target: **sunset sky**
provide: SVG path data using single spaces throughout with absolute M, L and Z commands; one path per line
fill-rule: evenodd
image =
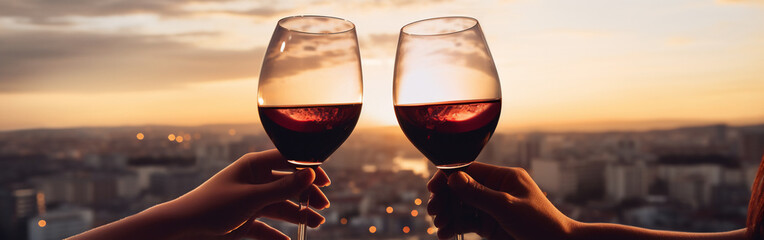
M 581 126 L 594 123 L 723 122 L 736 124 L 764 122 L 764 0 L 632 0 L 622 1 L 600 0 L 559 1 L 543 0 L 468 1 L 420 1 L 398 0 L 359 1 L 119 0 L 85 0 L 69 1 L 47 0 L 0 0 L 0 130 L 46 127 L 109 126 L 154 124 L 191 125 L 218 123 L 258 123 L 256 104 L 258 76 L 265 49 L 278 19 L 290 15 L 313 14 L 341 17 L 356 23 L 361 50 L 365 93 L 360 126 L 396 125 L 392 107 L 392 80 L 395 49 L 399 30 L 404 24 L 420 19 L 450 15 L 464 15 L 479 19 L 498 69 L 503 91 L 503 107 L 499 129 L 528 129 L 555 126 Z

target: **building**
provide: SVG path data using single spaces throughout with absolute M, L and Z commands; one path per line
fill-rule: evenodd
M 550 198 L 562 198 L 570 194 L 575 193 L 577 185 L 577 179 L 574 171 L 571 171 L 566 163 L 562 161 L 551 159 L 534 159 L 531 175 L 543 192 L 547 192 L 550 196 Z
M 758 165 L 761 161 L 764 154 L 764 130 L 756 131 L 752 130 L 742 132 L 741 137 L 741 160 L 748 165 Z
M 668 187 L 668 198 L 687 204 L 694 209 L 710 205 L 712 203 L 713 191 L 715 187 L 723 184 L 726 159 L 709 156 L 670 156 L 666 157 L 662 157 L 659 161 L 657 177 L 665 181 Z
M 3 239 L 25 239 L 26 230 L 26 226 L 25 222 L 30 218 L 38 214 L 38 209 L 37 190 L 25 185 L 16 184 L 4 188 L 0 188 L 0 237 Z
M 85 231 L 91 228 L 93 224 L 94 215 L 92 210 L 75 208 L 62 208 L 62 209 L 51 211 L 43 215 L 31 218 L 27 221 L 28 237 L 29 240 L 57 240 L 69 237 Z
M 616 163 L 608 164 L 605 168 L 605 172 L 606 198 L 611 201 L 620 202 L 625 199 L 642 197 L 647 196 L 650 182 L 650 176 L 648 167 L 644 161 L 639 161 L 632 163 Z

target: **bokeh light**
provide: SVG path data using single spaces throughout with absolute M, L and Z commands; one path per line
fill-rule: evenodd
M 411 212 L 411 216 L 413 217 L 417 217 L 418 215 L 418 210 L 412 210 Z
M 143 140 L 145 136 L 144 135 L 143 133 L 137 133 L 136 138 L 139 140 Z
M 176 137 L 175 134 L 169 134 L 168 136 L 168 140 L 171 141 L 175 141 Z
M 404 233 L 409 233 L 410 231 L 410 227 L 408 226 L 404 226 L 402 230 Z
M 416 198 L 414 201 L 415 205 L 419 206 L 420 205 L 422 204 L 422 200 L 420 198 Z
M 37 224 L 38 224 L 39 227 L 45 227 L 47 224 L 46 220 L 39 220 Z
M 393 207 L 389 206 L 386 208 L 386 212 L 389 214 L 393 213 L 394 210 Z
M 377 230 L 378 229 L 374 226 L 370 226 L 369 228 L 369 232 L 371 233 L 375 233 Z

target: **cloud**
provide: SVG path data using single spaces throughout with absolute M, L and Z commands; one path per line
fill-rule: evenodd
M 374 33 L 359 37 L 360 44 L 362 57 L 367 59 L 378 58 L 390 58 L 395 56 L 398 38 L 398 33 Z
M 764 1 L 760 0 L 716 0 L 717 3 L 724 4 L 764 4 Z
M 437 4 L 449 2 L 453 0 L 435 0 L 421 1 L 399 0 L 375 0 L 362 2 L 359 5 L 370 7 L 408 7 L 417 5 L 422 6 L 428 6 L 433 4 Z
M 117 0 L 113 1 L 93 0 L 71 0 L 67 1 L 57 0 L 25 0 L 21 1 L 0 1 L 0 16 L 20 18 L 42 25 L 57 24 L 67 24 L 61 17 L 76 16 L 87 16 L 92 17 L 122 15 L 141 13 L 155 14 L 161 16 L 178 16 L 205 13 L 224 13 L 251 16 L 263 16 L 268 17 L 280 14 L 285 11 L 274 8 L 275 4 L 262 4 L 257 7 L 239 10 L 226 10 L 210 9 L 201 11 L 185 8 L 191 4 L 207 3 L 212 4 L 222 4 L 236 2 L 232 0 Z
M 179 87 L 191 83 L 253 77 L 258 75 L 264 50 L 262 47 L 242 51 L 205 49 L 169 40 L 170 36 L 121 35 L 74 32 L 26 32 L 24 33 L 0 33 L 0 93 L 45 91 L 64 92 L 119 91 L 152 90 Z M 215 33 L 197 33 L 202 35 Z

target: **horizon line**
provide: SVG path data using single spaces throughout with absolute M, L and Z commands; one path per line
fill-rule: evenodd
M 738 127 L 764 125 L 764 118 L 750 119 L 731 121 L 708 120 L 698 119 L 662 119 L 640 120 L 596 120 L 553 123 L 544 123 L 531 125 L 527 124 L 497 127 L 495 132 L 517 132 L 521 133 L 534 132 L 616 132 L 621 131 L 634 132 L 667 130 L 690 127 L 699 127 L 717 125 L 724 125 L 734 127 Z M 62 130 L 104 128 L 129 128 L 152 127 L 173 127 L 192 128 L 233 125 L 250 125 L 261 127 L 261 122 L 242 122 L 238 123 L 215 123 L 193 124 L 177 124 L 155 123 L 123 125 L 86 125 L 64 126 L 46 126 L 23 128 L 18 128 L 0 129 L 0 133 L 42 130 Z M 356 126 L 356 130 L 362 130 L 395 127 L 399 126 L 396 124 L 364 124 Z

